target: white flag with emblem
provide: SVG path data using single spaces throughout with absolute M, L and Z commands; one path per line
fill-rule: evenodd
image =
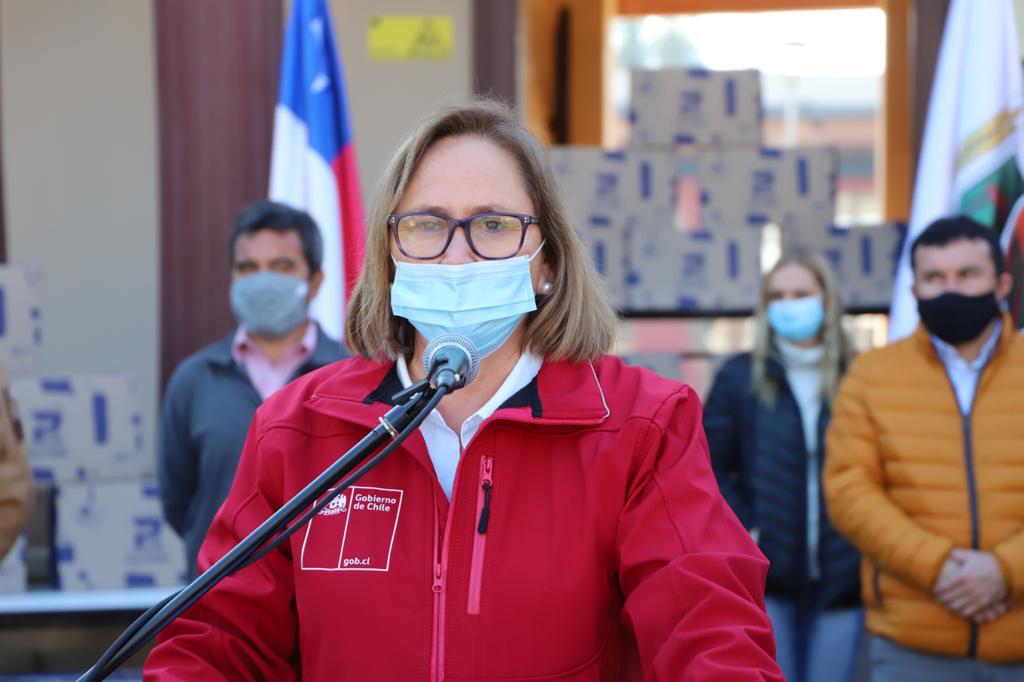
M 1022 127 L 1022 67 L 1012 0 L 953 0 L 948 12 L 931 95 L 915 183 L 909 229 L 896 276 L 891 308 L 889 337 L 891 341 L 911 334 L 918 322 L 916 302 L 911 293 L 912 276 L 908 253 L 913 240 L 935 219 L 960 212 L 1003 233 L 1015 201 L 1024 194 L 1021 165 L 1024 155 L 1024 131 Z

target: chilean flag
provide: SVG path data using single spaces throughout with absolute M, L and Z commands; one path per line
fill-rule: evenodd
M 324 282 L 310 310 L 325 332 L 335 338 L 341 338 L 345 304 L 358 277 L 363 259 L 364 233 L 362 200 L 338 50 L 335 44 L 332 24 L 325 0 L 293 0 L 282 56 L 279 96 L 275 115 L 269 191 L 270 198 L 305 210 L 317 221 L 323 238 L 324 250 L 323 266 Z

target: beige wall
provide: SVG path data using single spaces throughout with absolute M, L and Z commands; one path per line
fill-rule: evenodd
M 3 0 L 0 4 L 0 82 L 2 86 L 3 172 L 9 261 L 37 265 L 43 269 L 42 302 L 44 343 L 39 370 L 46 372 L 107 371 L 132 373 L 141 380 L 143 413 L 148 426 L 148 444 L 152 447 L 158 388 L 158 184 L 152 3 L 136 0 Z
M 448 97 L 469 95 L 472 91 L 472 0 L 378 0 L 372 3 L 359 0 L 330 0 L 330 7 L 341 52 L 349 106 L 364 197 L 369 202 L 380 174 L 399 143 L 425 110 Z M 386 14 L 443 15 L 453 17 L 455 42 L 453 56 L 447 60 L 416 62 L 382 62 L 370 60 L 367 53 L 367 32 L 371 17 Z

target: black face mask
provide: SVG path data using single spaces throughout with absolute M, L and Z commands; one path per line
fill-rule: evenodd
M 1000 314 L 1000 307 L 994 291 L 979 295 L 969 296 L 953 292 L 948 292 L 930 299 L 918 299 L 918 310 L 922 323 L 931 334 L 952 345 L 958 345 L 977 338 L 989 323 Z

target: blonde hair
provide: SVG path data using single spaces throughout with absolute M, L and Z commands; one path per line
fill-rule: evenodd
M 772 408 L 777 397 L 778 387 L 768 375 L 766 366 L 769 357 L 775 354 L 775 335 L 767 321 L 768 291 L 770 278 L 784 266 L 795 265 L 805 268 L 813 275 L 824 293 L 823 298 L 825 316 L 821 333 L 824 350 L 820 366 L 822 375 L 821 396 L 824 401 L 831 401 L 835 394 L 844 368 L 850 357 L 850 344 L 842 328 L 843 305 L 837 285 L 827 262 L 819 255 L 800 252 L 795 252 L 783 256 L 762 279 L 761 294 L 755 321 L 755 338 L 752 356 L 752 388 L 762 404 Z
M 411 358 L 415 333 L 410 323 L 391 314 L 390 288 L 394 275 L 387 218 L 395 209 L 426 152 L 441 139 L 460 136 L 475 136 L 488 140 L 513 156 L 519 165 L 526 190 L 532 198 L 545 242 L 543 254 L 553 276 L 551 290 L 538 297 L 538 310 L 527 315 L 526 345 L 531 351 L 553 360 L 592 360 L 608 352 L 614 340 L 616 318 L 598 274 L 593 269 L 561 199 L 546 154 L 537 139 L 519 124 L 513 111 L 501 103 L 479 97 L 466 102 L 445 106 L 426 116 L 403 143 L 389 163 L 369 209 L 366 233 L 367 243 L 363 270 L 348 306 L 344 336 L 350 352 L 381 361 L 396 359 L 400 354 Z

